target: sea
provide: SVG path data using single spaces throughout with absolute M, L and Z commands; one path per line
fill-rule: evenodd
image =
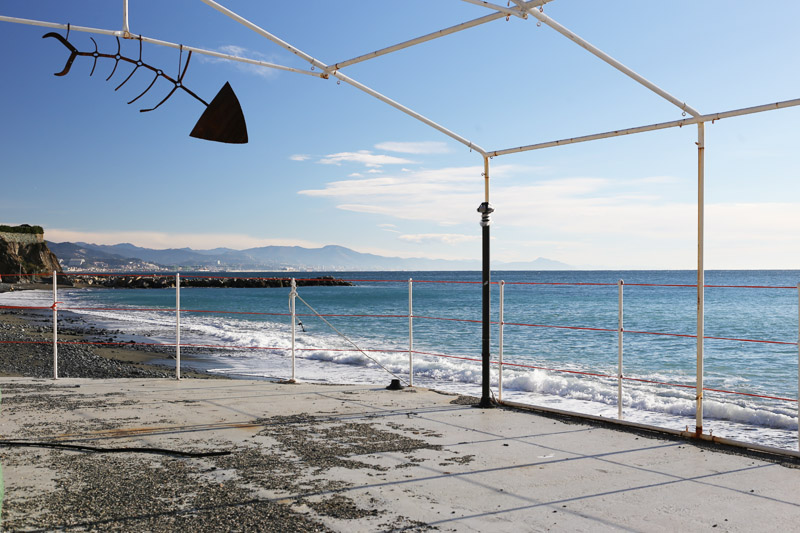
M 670 429 L 694 430 L 697 356 L 696 275 L 694 271 L 636 271 L 493 271 L 491 290 L 491 334 L 492 394 L 499 396 L 500 281 L 503 285 L 502 399 L 610 418 L 618 418 L 619 326 L 619 280 L 623 280 L 623 419 Z M 352 282 L 352 286 L 298 287 L 294 376 L 303 382 L 387 385 L 393 379 L 409 380 L 409 283 L 412 279 L 414 385 L 459 394 L 481 396 L 482 288 L 480 272 L 451 271 L 447 272 L 287 272 L 185 273 L 181 276 L 280 277 L 312 278 L 328 274 Z M 704 430 L 714 435 L 779 448 L 798 450 L 798 270 L 706 271 L 705 282 Z M 201 354 L 192 366 L 233 377 L 284 379 L 292 378 L 290 288 L 181 288 L 181 342 Z M 175 289 L 59 289 L 59 309 L 90 325 L 115 332 L 114 340 L 175 345 Z M 0 294 L 0 305 L 51 306 L 52 291 L 18 291 Z

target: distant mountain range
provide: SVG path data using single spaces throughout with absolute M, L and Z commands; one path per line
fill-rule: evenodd
M 283 270 L 349 271 L 368 270 L 479 270 L 481 266 L 480 260 L 451 260 L 389 257 L 357 252 L 346 247 L 331 245 L 320 248 L 306 248 L 295 246 L 270 246 L 239 250 L 220 248 L 205 250 L 195 250 L 188 248 L 158 250 L 140 247 L 127 243 L 111 245 L 100 245 L 80 242 L 76 243 L 59 243 L 47 242 L 49 247 L 66 267 L 122 269 L 151 264 L 165 268 L 268 271 Z M 539 257 L 535 261 L 506 263 L 493 261 L 492 266 L 494 270 L 569 270 L 575 268 L 559 261 Z

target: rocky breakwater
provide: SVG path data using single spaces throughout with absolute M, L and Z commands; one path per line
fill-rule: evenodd
M 162 289 L 175 287 L 175 275 L 75 275 L 68 278 L 75 287 L 137 288 L 149 288 Z M 228 277 L 217 277 L 181 276 L 180 287 L 229 288 L 271 288 L 290 287 L 292 278 Z M 329 276 L 313 278 L 297 279 L 297 286 L 351 286 L 352 283 Z

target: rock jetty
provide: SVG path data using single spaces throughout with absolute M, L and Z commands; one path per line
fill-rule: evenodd
M 91 275 L 83 274 L 68 276 L 70 282 L 76 287 L 136 288 L 175 288 L 175 275 Z M 292 278 L 228 277 L 201 277 L 192 275 L 181 276 L 181 287 L 228 288 L 271 288 L 290 287 Z M 297 286 L 353 286 L 350 282 L 330 276 L 300 279 L 296 280 Z

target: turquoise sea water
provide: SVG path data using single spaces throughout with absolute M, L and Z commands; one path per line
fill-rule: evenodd
M 558 371 L 564 370 L 617 376 L 618 279 L 624 280 L 624 372 L 625 377 L 694 387 L 696 371 L 696 338 L 679 336 L 696 334 L 696 288 L 688 287 L 640 286 L 636 284 L 693 285 L 697 279 L 694 271 L 588 271 L 492 272 L 492 282 L 504 281 L 504 359 L 503 398 L 612 417 L 617 416 L 617 380 Z M 297 376 L 300 380 L 385 383 L 392 377 L 376 366 L 376 361 L 401 377 L 408 379 L 408 305 L 408 279 L 413 277 L 414 351 L 453 357 L 414 354 L 415 384 L 476 395 L 480 380 L 480 364 L 468 360 L 481 358 L 481 283 L 479 272 L 336 272 L 337 277 L 354 281 L 354 287 L 300 287 L 299 295 L 322 315 L 389 315 L 393 316 L 333 316 L 326 319 L 370 356 L 364 357 L 298 300 L 297 307 L 306 332 L 298 331 Z M 704 387 L 788 399 L 798 398 L 798 271 L 708 271 L 705 285 L 765 286 L 790 288 L 706 288 L 705 336 L 785 342 L 778 344 L 706 339 Z M 239 347 L 234 353 L 208 348 L 208 365 L 218 372 L 281 378 L 289 377 L 289 289 L 181 289 L 182 343 Z M 117 330 L 138 340 L 174 343 L 174 290 L 89 289 L 60 291 L 64 306 L 91 322 Z M 708 391 L 704 407 L 706 425 L 714 434 L 790 448 L 797 447 L 797 402 Z M 622 397 L 626 419 L 675 428 L 694 427 L 694 389 L 626 380 Z M 492 285 L 492 321 L 498 322 L 499 285 Z M 498 324 L 492 325 L 492 360 L 498 359 Z M 237 273 L 230 276 L 283 276 L 287 273 Z M 316 277 L 325 273 L 294 273 L 295 277 Z M 133 308 L 162 309 L 166 311 L 137 311 Z M 497 370 L 492 375 L 497 395 Z M 580 327 L 611 331 L 566 329 Z M 557 285 L 575 283 L 612 285 Z

